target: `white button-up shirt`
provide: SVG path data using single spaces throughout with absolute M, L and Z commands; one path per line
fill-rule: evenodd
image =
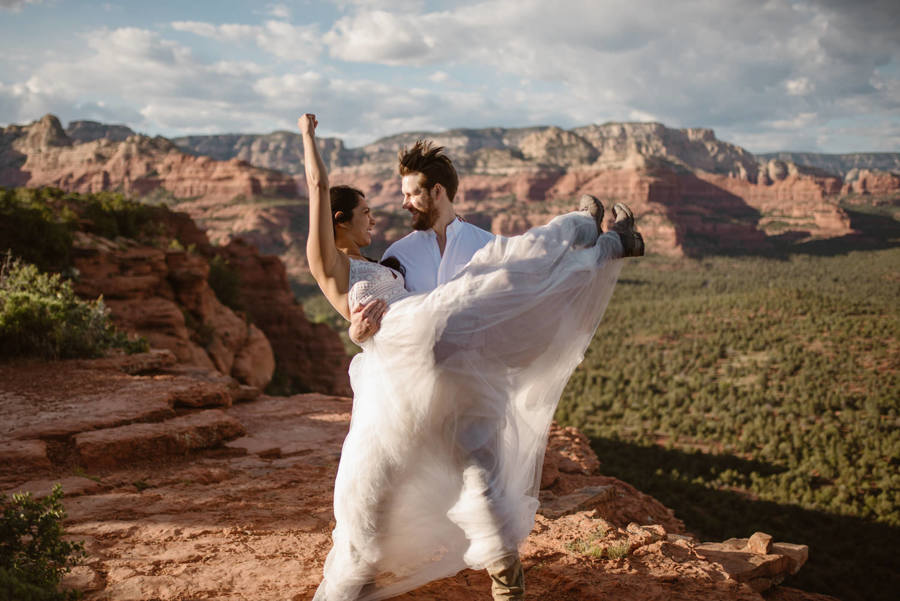
M 414 231 L 391 245 L 384 253 L 384 257 L 395 256 L 406 269 L 405 277 L 406 287 L 410 292 L 427 292 L 452 279 L 471 259 L 475 253 L 494 238 L 493 234 L 457 218 L 447 226 L 445 250 L 442 257 L 437 241 L 437 235 L 432 229 L 421 231 Z

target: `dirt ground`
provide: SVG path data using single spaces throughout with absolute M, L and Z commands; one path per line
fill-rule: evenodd
M 333 525 L 332 487 L 352 407 L 349 399 L 312 394 L 219 404 L 215 409 L 180 406 L 177 394 L 168 397 L 173 415 L 140 412 L 145 398 L 159 404 L 160 391 L 184 380 L 184 374 L 126 375 L 109 367 L 82 362 L 62 362 L 49 372 L 45 363 L 0 365 L 0 414 L 5 421 L 0 446 L 13 455 L 32 442 L 46 440 L 51 462 L 25 462 L 0 474 L 0 489 L 7 493 L 23 490 L 45 495 L 58 480 L 64 486 L 67 536 L 85 542 L 87 560 L 64 579 L 66 585 L 83 590 L 85 600 L 145 601 L 232 600 L 263 601 L 309 601 L 319 583 Z M 537 517 L 534 530 L 521 549 L 528 599 L 553 601 L 721 599 L 750 601 L 829 598 L 776 587 L 763 595 L 731 577 L 722 564 L 702 558 L 670 510 L 625 483 L 601 475 L 578 473 L 578 449 L 563 448 L 572 437 L 558 431 L 547 457 L 557 462 L 554 483 L 545 493 L 549 510 Z M 244 435 L 187 452 L 166 453 L 135 439 L 143 450 L 125 465 L 101 468 L 80 465 L 77 456 L 87 413 L 79 401 L 107 407 L 106 413 L 89 413 L 98 429 L 107 428 L 118 446 L 142 419 L 163 428 L 188 411 L 220 412 L 243 425 Z M 467 571 L 405 594 L 397 599 L 467 601 L 490 598 L 490 585 L 485 572 Z M 630 553 L 619 559 L 598 558 L 579 543 L 592 541 L 600 530 L 608 541 L 629 542 Z

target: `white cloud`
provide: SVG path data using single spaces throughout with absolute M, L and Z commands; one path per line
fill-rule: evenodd
M 297 112 L 311 110 L 322 115 L 323 132 L 343 135 L 351 146 L 404 130 L 551 124 L 567 127 L 611 120 L 656 120 L 671 126 L 714 126 L 719 137 L 761 151 L 783 148 L 841 151 L 840 140 L 854 140 L 855 149 L 899 150 L 896 132 L 900 127 L 900 27 L 896 1 L 860 0 L 852 4 L 837 0 L 736 0 L 730 3 L 689 0 L 674 3 L 657 0 L 564 0 L 550 7 L 544 0 L 469 0 L 453 3 L 393 0 L 334 0 L 339 14 L 330 25 L 317 12 L 306 6 L 305 24 L 294 25 L 287 3 L 260 4 L 259 23 L 176 21 L 157 31 L 148 26 L 100 30 L 84 35 L 81 50 L 70 40 L 64 53 L 57 48 L 1 48 L 10 65 L 0 71 L 0 122 L 31 120 L 48 111 L 82 119 L 79 110 L 161 133 L 293 129 Z M 166 36 L 174 30 L 214 41 L 200 46 L 192 36 Z M 0 8 L 23 7 L 23 1 L 0 0 Z
M 631 110 L 628 115 L 629 120 L 644 122 L 655 122 L 660 121 L 655 115 L 641 111 L 637 110 Z
M 424 5 L 423 0 L 333 0 L 333 4 L 344 10 L 353 8 L 378 9 L 390 9 L 399 12 L 420 12 Z
M 785 86 L 788 94 L 792 96 L 804 96 L 812 93 L 815 89 L 815 85 L 806 77 L 799 77 L 795 79 L 790 79 L 785 81 Z
M 433 62 L 446 58 L 457 46 L 447 44 L 448 28 L 455 26 L 453 21 L 440 14 L 419 15 L 390 13 L 382 10 L 375 10 L 358 14 L 352 17 L 343 17 L 335 23 L 333 29 L 324 36 L 324 41 L 329 46 L 332 56 L 346 61 L 371 62 L 389 65 L 419 65 Z
M 8 10 L 14 12 L 20 12 L 25 5 L 30 4 L 38 4 L 42 2 L 42 0 L 0 0 L 0 9 Z
M 185 32 L 227 43 L 253 43 L 261 49 L 283 60 L 311 63 L 321 54 L 320 34 L 315 26 L 297 26 L 280 20 L 268 20 L 263 25 L 229 24 L 214 25 L 206 22 L 190 21 L 178 21 L 171 23 L 171 27 L 177 31 Z
M 267 6 L 267 14 L 278 19 L 285 20 L 289 20 L 291 16 L 291 11 L 289 7 L 283 4 L 271 4 Z
M 324 38 L 331 56 L 346 61 L 396 66 L 453 65 L 455 69 L 476 68 L 534 83 L 537 91 L 503 96 L 504 100 L 531 104 L 518 112 L 541 113 L 536 104 L 563 117 L 562 125 L 593 121 L 653 118 L 675 126 L 701 125 L 746 132 L 768 128 L 773 123 L 796 130 L 809 126 L 806 115 L 817 114 L 823 123 L 841 116 L 850 104 L 862 114 L 895 110 L 897 102 L 886 90 L 896 85 L 900 54 L 896 2 L 868 1 L 846 5 L 837 0 L 798 2 L 783 0 L 716 4 L 698 0 L 669 3 L 641 0 L 628 3 L 592 0 L 562 2 L 551 11 L 541 0 L 487 0 L 448 10 L 411 12 L 374 9 L 363 4 L 337 21 Z M 554 99 L 542 97 L 549 90 Z M 890 63 L 892 70 L 878 69 Z

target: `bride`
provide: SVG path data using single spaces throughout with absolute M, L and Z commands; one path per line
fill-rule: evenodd
M 468 567 L 482 569 L 506 560 L 530 532 L 538 506 L 537 495 L 548 430 L 563 387 L 582 358 L 607 305 L 620 270 L 623 247 L 632 255 L 636 235 L 629 209 L 617 204 L 618 232 L 599 233 L 604 210 L 596 200 L 583 201 L 582 210 L 564 215 L 519 237 L 496 238 L 481 249 L 458 275 L 429 293 L 411 294 L 405 290 L 402 265 L 385 266 L 365 258 L 359 250 L 370 243 L 374 220 L 362 192 L 344 186 L 329 190 L 327 174 L 315 141 L 316 117 L 306 114 L 298 121 L 303 134 L 310 202 L 310 225 L 307 254 L 310 270 L 329 302 L 346 318 L 363 307 L 387 306 L 379 332 L 359 344 L 365 351 L 355 356 L 349 369 L 354 396 L 350 429 L 344 443 L 334 489 L 335 530 L 315 601 L 373 601 L 395 596 Z

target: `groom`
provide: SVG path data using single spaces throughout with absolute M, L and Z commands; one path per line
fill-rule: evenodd
M 462 220 L 455 213 L 453 202 L 459 183 L 457 173 L 450 159 L 443 153 L 443 148 L 421 139 L 411 148 L 399 154 L 399 171 L 402 178 L 403 208 L 411 213 L 413 232 L 389 246 L 383 258 L 395 257 L 405 269 L 406 288 L 412 292 L 428 292 L 453 278 L 472 258 L 475 253 L 494 238 L 492 234 Z M 486 567 L 492 581 L 492 594 L 495 601 L 524 599 L 523 572 L 517 549 L 506 549 L 508 555 Z M 378 299 L 359 309 L 351 314 L 351 338 L 361 342 L 376 333 L 388 305 Z
M 383 259 L 393 257 L 404 267 L 406 288 L 412 292 L 427 292 L 454 278 L 479 250 L 494 238 L 492 234 L 462 220 L 456 215 L 453 204 L 459 181 L 455 168 L 442 149 L 429 142 L 420 140 L 410 149 L 399 154 L 399 172 L 402 178 L 403 208 L 411 213 L 413 232 L 389 246 Z M 500 542 L 505 556 L 486 567 L 492 582 L 492 593 L 494 601 L 524 599 L 524 578 L 518 550 Z M 461 449 L 465 458 L 464 489 L 471 489 L 471 496 L 480 497 L 489 511 L 494 493 L 489 485 L 494 457 L 489 451 L 485 457 L 483 451 L 471 453 Z M 361 342 L 378 332 L 387 304 L 381 300 L 376 300 L 351 312 L 350 336 L 354 341 Z M 643 241 L 634 229 L 633 217 L 627 207 L 616 205 L 620 213 L 611 229 L 619 234 L 624 257 L 643 255 Z M 603 217 L 603 208 L 596 198 L 586 195 L 581 198 L 580 208 L 594 216 L 599 232 Z M 485 423 L 475 423 L 474 428 L 483 428 Z

